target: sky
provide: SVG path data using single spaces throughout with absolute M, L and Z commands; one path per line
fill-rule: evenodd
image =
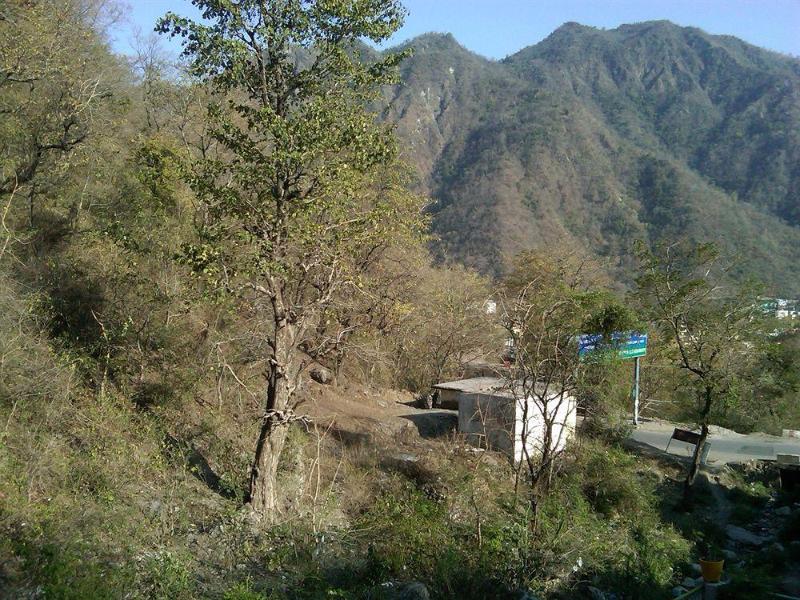
M 660 19 L 667 19 L 680 25 L 700 27 L 710 33 L 733 35 L 758 46 L 800 57 L 800 0 L 406 0 L 404 4 L 409 12 L 404 26 L 390 42 L 390 46 L 429 31 L 451 33 L 466 48 L 489 58 L 499 59 L 540 41 L 563 23 L 571 21 L 603 28 L 613 28 L 621 24 Z M 151 32 L 157 18 L 169 10 L 185 16 L 196 16 L 197 12 L 188 0 L 128 0 L 126 18 L 113 34 L 113 45 L 118 52 L 130 53 L 133 31 Z M 177 52 L 179 45 L 175 41 L 165 43 L 168 49 Z

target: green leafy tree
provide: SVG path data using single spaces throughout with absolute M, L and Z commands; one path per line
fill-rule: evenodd
M 748 394 L 751 387 L 747 377 L 761 337 L 761 313 L 756 289 L 751 286 L 731 286 L 726 284 L 726 275 L 733 265 L 722 262 L 718 248 L 712 244 L 697 245 L 677 243 L 658 247 L 654 252 L 641 244 L 637 245 L 640 273 L 637 279 L 637 296 L 646 314 L 663 338 L 670 341 L 670 360 L 678 372 L 678 390 L 690 396 L 690 416 L 700 428 L 700 434 L 685 481 L 685 495 L 687 499 L 699 469 L 700 459 L 709 434 L 709 426 L 715 410 L 741 402 Z
M 182 37 L 190 72 L 201 81 L 212 83 L 219 99 L 208 104 L 209 129 L 217 146 L 195 162 L 188 179 L 199 200 L 202 242 L 184 248 L 187 261 L 226 290 L 240 295 L 264 321 L 262 334 L 266 382 L 266 398 L 250 478 L 249 501 L 256 514 L 272 516 L 277 506 L 276 474 L 289 423 L 294 420 L 298 389 L 310 361 L 324 355 L 340 337 L 330 332 L 331 309 L 338 297 L 359 291 L 369 267 L 389 244 L 414 236 L 420 221 L 418 199 L 407 193 L 394 168 L 396 149 L 391 130 L 378 125 L 366 106 L 377 98 L 381 85 L 392 82 L 400 54 L 391 54 L 373 62 L 359 61 L 360 38 L 382 42 L 399 28 L 405 12 L 396 0 L 320 0 L 316 2 L 293 0 L 194 0 L 204 20 L 197 22 L 169 13 L 159 21 L 158 30 Z
M 0 5 L 0 203 L 0 259 L 22 235 L 22 230 L 34 228 L 37 197 L 71 196 L 64 191 L 64 179 L 70 178 L 78 160 L 74 155 L 101 128 L 108 125 L 105 108 L 120 77 L 119 65 L 106 49 L 102 34 L 105 25 L 116 17 L 113 4 L 94 0 L 48 0 L 37 2 L 11 0 Z M 79 200 L 68 207 L 66 220 L 74 221 L 81 206 Z M 58 194 L 51 193 L 54 187 L 60 190 Z
M 549 488 L 555 469 L 565 449 L 566 438 L 570 433 L 568 421 L 577 394 L 583 389 L 588 363 L 579 358 L 577 336 L 583 333 L 609 334 L 630 329 L 635 321 L 630 312 L 609 293 L 600 287 L 603 280 L 593 262 L 577 252 L 524 252 L 516 258 L 514 268 L 505 280 L 499 295 L 499 305 L 507 333 L 514 350 L 514 360 L 506 374 L 505 386 L 521 408 L 520 457 L 517 479 L 524 473 L 529 484 L 529 501 L 535 529 L 539 504 Z M 599 361 L 591 370 L 595 378 L 606 365 Z

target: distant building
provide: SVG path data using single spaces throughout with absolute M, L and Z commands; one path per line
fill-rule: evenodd
M 800 318 L 800 301 L 791 299 L 767 297 L 760 298 L 761 308 L 765 313 L 780 319 L 796 319 Z
M 442 406 L 457 408 L 459 432 L 465 433 L 470 444 L 503 452 L 517 463 L 525 458 L 525 449 L 532 456 L 543 451 L 547 420 L 552 424 L 551 441 L 550 446 L 552 450 L 561 450 L 574 435 L 576 424 L 576 403 L 573 397 L 567 395 L 560 397 L 554 393 L 545 404 L 531 397 L 523 398 L 521 391 L 513 393 L 505 379 L 492 377 L 477 377 L 438 384 L 433 387 L 439 391 Z

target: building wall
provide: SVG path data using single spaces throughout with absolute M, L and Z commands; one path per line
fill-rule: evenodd
M 478 447 L 500 451 L 512 456 L 514 451 L 512 436 L 515 415 L 513 403 L 511 399 L 483 394 L 477 394 L 461 393 L 458 401 L 459 413 L 459 431 L 466 434 L 469 443 Z
M 537 402 L 530 398 L 526 402 L 503 396 L 475 393 L 462 393 L 458 396 L 459 416 L 459 431 L 465 434 L 469 443 L 476 446 L 501 451 L 517 462 L 524 459 L 526 446 L 531 457 L 543 450 L 545 424 L 544 411 Z M 552 447 L 558 450 L 563 449 L 568 441 L 574 434 L 576 423 L 576 404 L 573 398 L 567 396 L 562 400 L 552 399 L 547 405 L 547 415 L 552 417 L 554 423 L 553 432 Z M 525 408 L 527 403 L 527 429 Z
M 575 399 L 568 395 L 560 396 L 554 395 L 547 401 L 546 407 L 530 398 L 526 401 L 520 400 L 515 402 L 514 445 L 514 461 L 518 462 L 524 459 L 526 455 L 525 448 L 529 456 L 534 457 L 541 454 L 545 447 L 545 433 L 547 420 L 552 423 L 552 430 L 550 444 L 551 450 L 558 451 L 563 450 L 568 442 L 574 435 L 577 423 L 576 404 Z

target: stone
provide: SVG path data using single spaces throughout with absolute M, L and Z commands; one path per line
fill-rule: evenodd
M 426 587 L 422 582 L 414 581 L 402 585 L 398 587 L 395 596 L 396 600 L 430 600 L 430 596 Z
M 785 552 L 785 548 L 784 545 L 779 542 L 774 542 L 776 543 L 772 544 L 771 548 L 777 552 L 781 553 Z
M 417 455 L 406 453 L 400 453 L 393 457 L 396 461 L 400 462 L 409 463 L 415 463 L 419 461 L 419 457 Z
M 533 594 L 530 590 L 522 589 L 518 589 L 512 596 L 513 600 L 538 600 L 538 597 Z
M 312 379 L 317 382 L 324 385 L 329 384 L 332 380 L 332 376 L 329 370 L 322 367 L 316 367 L 310 370 L 309 374 Z
M 702 572 L 701 566 L 697 563 L 693 563 L 689 566 L 696 575 L 700 575 Z
M 688 590 L 680 586 L 674 586 L 671 591 L 673 599 L 674 598 L 676 598 L 686 593 Z
M 728 549 L 723 549 L 721 551 L 726 560 L 733 561 L 737 560 L 738 559 L 738 555 L 735 551 Z
M 589 586 L 588 590 L 592 599 L 593 600 L 606 600 L 606 596 L 604 592 L 599 589 L 595 587 Z
M 784 506 L 777 509 L 776 508 L 775 514 L 779 516 L 783 516 L 786 517 L 790 516 L 792 511 L 791 511 L 790 507 L 786 506 Z
M 754 546 L 761 546 L 768 540 L 765 538 L 735 525 L 730 524 L 726 526 L 726 534 L 729 539 L 744 544 Z
M 717 583 L 706 583 L 704 587 L 703 594 L 703 600 L 716 600 L 719 596 L 718 591 L 722 586 L 726 585 L 726 582 L 721 582 Z
M 686 577 L 682 580 L 680 585 L 688 590 L 694 588 L 696 584 L 694 578 L 690 577 Z

